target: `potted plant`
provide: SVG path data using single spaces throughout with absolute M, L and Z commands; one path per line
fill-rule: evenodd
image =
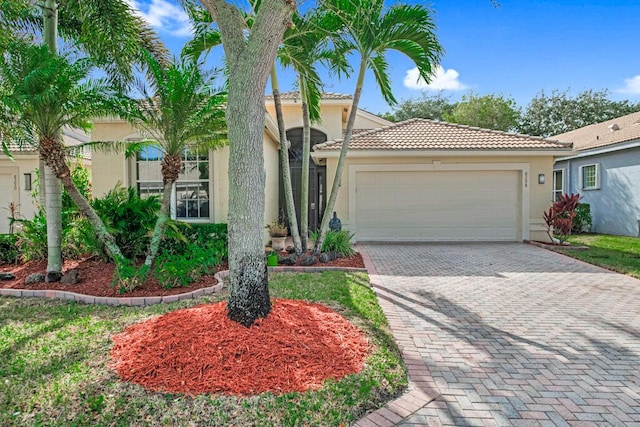
M 267 256 L 267 266 L 269 266 L 273 267 L 278 266 L 278 255 L 276 251 L 271 251 Z
M 275 220 L 266 227 L 269 231 L 271 237 L 272 247 L 275 251 L 281 251 L 285 249 L 285 244 L 286 238 L 288 234 L 288 230 L 285 224 L 279 220 Z

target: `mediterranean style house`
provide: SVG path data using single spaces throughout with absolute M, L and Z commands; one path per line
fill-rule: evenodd
M 554 137 L 566 141 L 573 141 L 575 151 L 557 159 L 554 168 L 554 190 L 555 194 L 576 193 L 582 196 L 581 202 L 590 204 L 593 222 L 591 231 L 607 234 L 635 236 L 640 236 L 640 111 L 625 116 L 577 129 Z
M 36 149 L 21 148 L 16 145 L 10 145 L 9 148 L 14 158 L 13 160 L 0 151 L 0 234 L 10 233 L 10 205 L 15 206 L 17 210 L 16 217 L 31 219 L 38 210 L 37 200 L 32 197 L 33 188 L 36 184 L 37 171 L 39 163 L 39 153 Z M 80 131 L 69 129 L 63 129 L 63 136 L 64 143 L 68 147 L 78 146 L 89 141 L 89 137 Z M 70 152 L 69 160 L 73 162 L 74 156 L 79 155 L 85 167 L 91 169 L 91 156 L 89 150 L 83 149 Z
M 382 241 L 504 241 L 544 240 L 546 235 L 542 215 L 552 201 L 552 180 L 554 156 L 569 155 L 572 145 L 552 140 L 427 120 L 417 119 L 395 124 L 359 109 L 335 210 L 345 229 L 353 232 L 355 240 Z M 228 211 L 228 147 L 204 153 L 185 152 L 184 169 L 172 195 L 172 216 L 179 220 L 194 222 L 226 222 Z M 309 214 L 311 230 L 318 226 L 333 182 L 340 147 L 351 105 L 351 96 L 325 92 L 321 105 L 322 122 L 312 125 L 311 138 L 313 147 L 311 156 Z M 134 158 L 125 158 L 124 154 L 93 152 L 93 187 L 95 196 L 100 197 L 118 184 L 135 187 L 143 194 L 159 193 L 161 188 L 160 153 L 151 147 Z M 281 216 L 284 211 L 280 174 L 278 133 L 272 99 L 267 96 L 263 153 L 265 161 L 266 187 L 265 225 Z M 282 94 L 285 125 L 290 146 L 289 155 L 295 197 L 299 206 L 302 130 L 301 102 L 296 92 Z M 105 119 L 96 122 L 91 138 L 95 141 L 135 141 L 144 138 L 137 130 L 121 120 Z

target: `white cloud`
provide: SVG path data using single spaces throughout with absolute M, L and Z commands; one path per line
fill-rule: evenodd
M 404 79 L 404 84 L 407 88 L 423 90 L 433 90 L 437 91 L 442 90 L 450 90 L 457 91 L 466 89 L 467 86 L 462 83 L 458 80 L 460 74 L 454 69 L 449 69 L 445 70 L 442 66 L 437 66 L 430 83 L 427 84 L 424 79 L 420 78 L 418 67 L 408 70 Z
M 191 36 L 193 33 L 193 28 L 185 11 L 177 5 L 171 2 L 164 0 L 152 0 L 148 2 L 141 0 L 126 0 L 140 17 L 149 23 L 155 29 L 160 33 L 164 32 L 179 37 Z
M 640 95 L 640 75 L 637 75 L 633 77 L 628 79 L 625 79 L 625 84 L 624 88 L 623 88 L 619 91 L 626 94 L 635 95 Z

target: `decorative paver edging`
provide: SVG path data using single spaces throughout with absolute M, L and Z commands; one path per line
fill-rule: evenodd
M 526 240 L 528 241 L 524 241 L 524 242 L 534 246 L 554 251 L 562 251 L 566 250 L 575 251 L 581 251 L 588 250 L 588 246 L 570 245 L 557 245 L 547 244 L 543 242 Z
M 362 257 L 369 275 L 371 285 L 375 292 L 379 303 L 387 319 L 406 366 L 409 379 L 409 386 L 407 392 L 394 400 L 389 402 L 383 407 L 366 415 L 355 423 L 354 427 L 388 427 L 395 426 L 418 410 L 437 398 L 439 394 L 434 380 L 408 331 L 407 326 L 400 316 L 396 307 L 389 297 L 380 287 L 380 279 L 376 269 L 367 253 L 360 247 L 358 250 Z
M 21 297 L 36 297 L 69 300 L 87 304 L 101 304 L 115 306 L 145 306 L 163 303 L 170 303 L 183 300 L 194 299 L 204 295 L 210 295 L 214 293 L 219 292 L 224 288 L 224 280 L 229 274 L 229 270 L 223 270 L 214 275 L 218 282 L 216 285 L 184 293 L 164 296 L 142 297 L 102 297 L 59 290 L 44 290 L 12 289 L 0 288 L 0 296 Z M 363 268 L 335 267 L 299 267 L 269 267 L 268 270 L 275 272 L 307 272 L 340 271 L 364 272 L 368 271 Z

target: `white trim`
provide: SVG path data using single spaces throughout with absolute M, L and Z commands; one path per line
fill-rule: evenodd
M 552 192 L 552 201 L 556 201 L 555 195 L 557 190 L 556 189 L 556 172 L 561 172 L 562 174 L 561 181 L 562 179 L 561 188 L 561 195 L 566 193 L 565 189 L 566 189 L 567 185 L 566 184 L 566 168 L 554 168 L 552 172 L 553 176 L 552 175 L 553 180 L 552 185 L 553 185 Z
M 600 163 L 592 163 L 591 164 L 587 164 L 579 166 L 579 189 L 587 191 L 594 190 L 600 190 Z M 588 167 L 592 167 L 593 165 L 595 168 L 595 185 L 590 187 L 585 187 L 584 182 L 584 169 Z
M 529 186 L 530 166 L 528 163 L 482 163 L 464 164 L 460 163 L 456 164 L 452 164 L 435 163 L 429 164 L 351 164 L 348 169 L 349 177 L 349 224 L 351 231 L 355 233 L 356 239 L 358 230 L 357 219 L 356 176 L 357 172 L 368 172 L 377 171 L 386 172 L 441 171 L 520 171 L 521 185 L 521 219 L 520 223 L 521 233 L 521 240 L 529 240 L 531 226 L 529 217 L 530 205 L 530 190 Z
M 600 148 L 587 149 L 574 155 L 563 157 L 559 157 L 554 161 L 558 162 L 580 158 L 598 155 L 627 149 L 640 147 L 640 141 L 637 140 L 633 142 L 624 143 L 620 143 Z
M 348 158 L 377 158 L 384 157 L 388 158 L 417 157 L 427 157 L 448 156 L 446 157 L 481 156 L 485 157 L 492 156 L 509 156 L 511 157 L 524 156 L 528 157 L 533 156 L 557 156 L 566 153 L 567 150 L 525 150 L 521 151 L 517 150 L 494 150 L 487 149 L 483 150 L 350 150 L 346 153 Z M 329 151 L 320 151 L 311 151 L 312 158 L 338 158 L 341 150 Z

